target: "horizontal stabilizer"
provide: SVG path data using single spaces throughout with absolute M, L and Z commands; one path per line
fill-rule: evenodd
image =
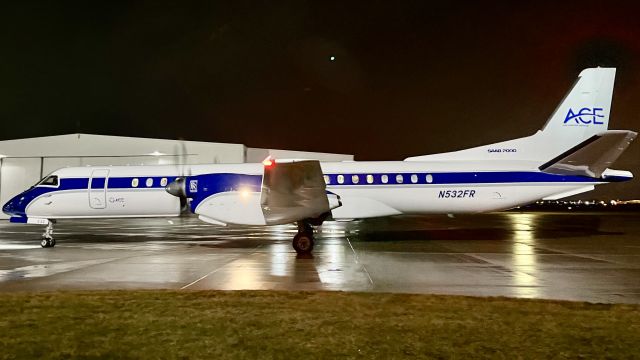
M 637 136 L 636 132 L 624 130 L 610 130 L 595 135 L 586 140 L 539 167 L 542 172 L 564 175 L 579 175 L 600 178 L 605 170 L 617 159 Z

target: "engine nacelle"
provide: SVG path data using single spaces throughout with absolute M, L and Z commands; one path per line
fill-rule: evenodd
M 261 192 L 235 191 L 216 194 L 204 200 L 196 207 L 195 211 L 204 221 L 216 224 L 271 225 L 286 224 L 309 218 L 317 217 L 342 205 L 338 196 L 334 194 L 327 194 L 328 208 L 309 207 L 306 203 L 298 206 L 289 206 L 275 207 L 264 201 Z
M 260 193 L 256 192 L 240 192 L 234 191 L 216 194 L 206 199 L 199 204 L 195 210 L 196 214 L 227 224 L 262 225 L 266 225 L 265 219 L 260 202 Z

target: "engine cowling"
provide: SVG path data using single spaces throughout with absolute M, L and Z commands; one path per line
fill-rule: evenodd
M 309 218 L 314 218 L 342 205 L 338 196 L 334 194 L 326 194 L 328 208 L 322 207 L 322 208 L 306 206 L 306 204 L 300 204 L 296 206 L 274 206 L 262 201 L 263 195 L 257 192 L 245 192 L 234 191 L 217 194 L 201 202 L 195 210 L 195 213 L 199 215 L 203 221 L 218 224 L 269 225 L 286 224 Z

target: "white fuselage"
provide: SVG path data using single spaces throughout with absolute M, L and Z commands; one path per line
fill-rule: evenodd
M 590 190 L 596 184 L 605 182 L 597 179 L 575 176 L 563 176 L 540 173 L 533 163 L 521 161 L 447 162 L 345 162 L 321 163 L 327 186 L 327 192 L 338 195 L 342 205 L 332 210 L 332 218 L 337 219 L 366 218 L 404 214 L 471 213 L 506 209 L 556 195 Z M 15 217 L 49 219 L 111 217 L 160 217 L 177 216 L 180 212 L 180 200 L 165 191 L 165 186 L 180 175 L 177 166 L 115 166 L 111 167 L 62 168 L 50 175 L 58 177 L 56 185 L 39 185 L 24 192 L 5 205 L 4 211 Z M 245 206 L 256 206 L 263 172 L 263 164 L 190 165 L 189 179 L 199 179 L 201 188 L 192 193 L 192 211 L 201 215 L 205 208 L 214 206 L 221 195 L 250 192 Z M 259 224 L 257 220 L 248 218 L 252 212 L 248 209 L 235 209 L 242 214 L 246 212 L 247 220 L 224 221 L 207 215 L 210 219 L 224 223 Z M 225 208 L 221 213 L 229 213 Z

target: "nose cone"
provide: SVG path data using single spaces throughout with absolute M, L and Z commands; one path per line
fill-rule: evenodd
M 22 217 L 26 216 L 25 210 L 23 204 L 25 197 L 20 194 L 9 201 L 2 207 L 2 211 L 6 214 L 10 216 L 18 216 Z
M 170 194 L 177 197 L 184 198 L 186 197 L 186 191 L 185 184 L 186 182 L 184 177 L 180 177 L 175 180 L 167 185 L 164 189 Z
M 13 207 L 12 201 L 11 200 L 9 201 L 3 205 L 2 209 L 3 213 L 8 214 L 6 215 L 11 215 Z

